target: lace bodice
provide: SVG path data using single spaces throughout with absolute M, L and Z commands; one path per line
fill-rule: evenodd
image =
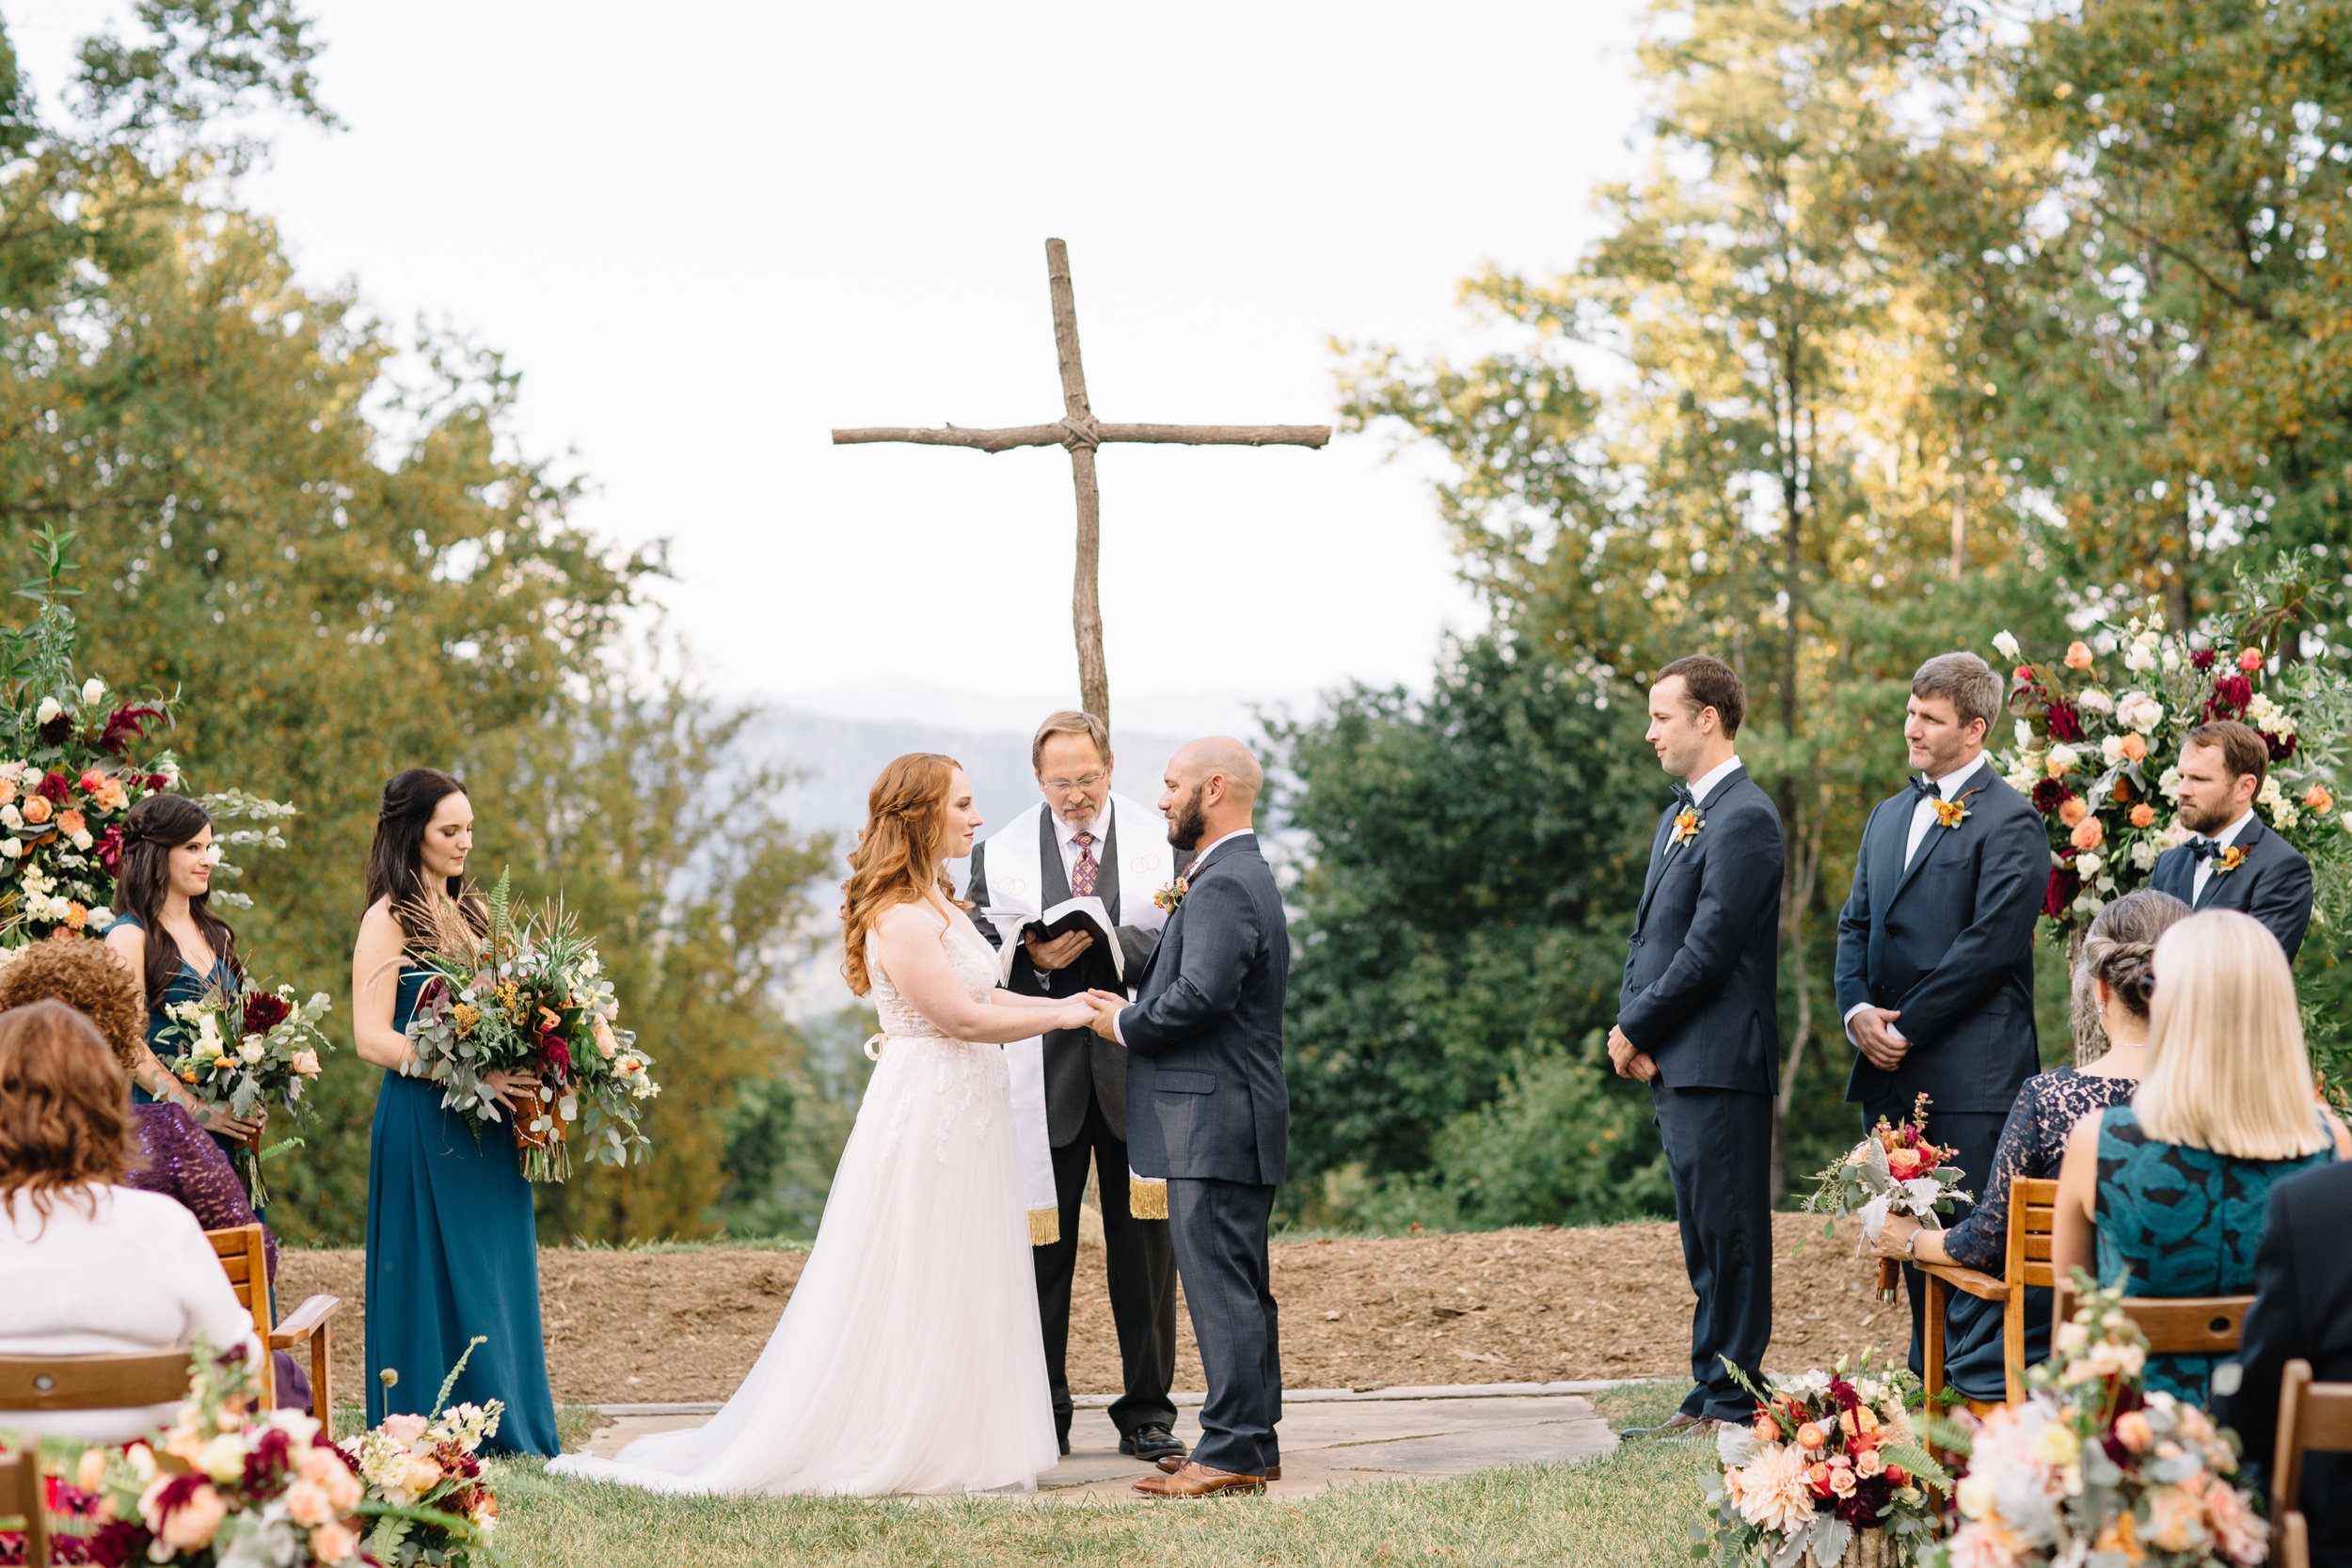
M 899 1037 L 945 1037 L 942 1031 L 899 994 L 881 962 L 878 934 L 869 931 L 866 938 L 866 961 L 872 984 L 872 995 L 883 1034 Z M 965 920 L 950 921 L 942 938 L 953 969 L 973 1001 L 985 1001 L 1000 981 L 997 955 Z

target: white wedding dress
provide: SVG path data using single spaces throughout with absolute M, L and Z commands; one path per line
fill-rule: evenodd
M 612 1460 L 565 1454 L 548 1472 L 681 1493 L 880 1495 L 1026 1491 L 1058 1461 L 1026 1220 L 1016 1171 L 1009 1073 L 1002 1046 L 950 1040 L 896 992 L 868 939 L 868 963 L 884 1038 L 804 1270 L 771 1341 L 737 1393 L 706 1426 L 640 1438 Z M 955 972 L 975 1000 L 984 1000 L 997 982 L 996 956 L 966 920 L 957 917 L 943 935 Z

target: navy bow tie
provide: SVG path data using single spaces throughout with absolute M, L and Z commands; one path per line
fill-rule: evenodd
M 1678 808 L 1689 809 L 1695 807 L 1695 797 L 1687 784 L 1677 783 L 1672 786 L 1673 797 Z
M 2201 862 L 2217 858 L 2225 852 L 2225 847 L 2215 839 L 2201 837 L 2190 841 L 2187 846 L 2194 859 Z
M 1930 782 L 1924 775 L 1906 781 L 1915 796 L 1915 800 L 1938 800 L 1942 799 L 1942 791 L 1936 784 Z

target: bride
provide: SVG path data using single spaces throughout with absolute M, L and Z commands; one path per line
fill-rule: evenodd
M 812 1252 L 774 1334 L 739 1390 L 707 1426 L 640 1438 L 612 1461 L 570 1454 L 550 1463 L 548 1473 L 617 1481 L 668 1492 L 874 1495 L 1026 1490 L 1058 1460 L 1025 1218 L 1016 1171 L 1008 1069 L 999 1043 L 1092 1022 L 1086 999 L 1025 998 L 996 989 L 997 957 L 956 902 L 943 862 L 968 853 L 980 822 L 963 769 L 948 757 L 914 752 L 889 763 L 873 784 L 842 908 L 846 974 L 854 992 L 872 993 L 883 1031 L 866 1049 L 878 1060 L 837 1170 Z

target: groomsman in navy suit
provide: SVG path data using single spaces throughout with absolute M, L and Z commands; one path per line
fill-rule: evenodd
M 1839 917 L 1836 994 L 1857 1054 L 1845 1098 L 1861 1105 L 1865 1127 L 1907 1117 L 1918 1093 L 1930 1095 L 1929 1137 L 1955 1149 L 1962 1189 L 1981 1196 L 2005 1117 L 2040 1062 L 2033 1013 L 2033 934 L 2051 877 L 2047 835 L 2030 803 L 1998 776 L 1984 754 L 1986 737 L 2005 701 L 2004 680 L 1973 653 L 1951 653 L 1927 660 L 1915 675 L 1903 732 L 1915 778 L 1872 810 L 1857 854 L 1850 896 Z M 1955 1293 L 1946 1322 L 1956 1348 L 1999 1331 L 1999 1305 Z M 1918 1271 L 1905 1264 L 1913 1318 L 1911 1368 L 1921 1369 L 1924 1293 Z
M 1692 656 L 1666 665 L 1650 689 L 1648 738 L 1667 773 L 1681 782 L 1656 834 L 1608 1048 L 1619 1074 L 1648 1083 L 1674 1189 L 1686 1269 L 1697 1298 L 1692 1327 L 1692 1390 L 1661 1432 L 1676 1433 L 1751 1420 L 1755 1404 L 1725 1370 L 1724 1357 L 1756 1382 L 1771 1333 L 1772 1259 L 1770 1166 L 1777 1056 L 1777 937 L 1784 862 L 1783 829 L 1772 801 L 1747 774 L 1733 747 L 1745 710 L 1743 687 L 1734 670 L 1709 656 Z
M 2180 821 L 2197 836 L 2160 856 L 2153 870 L 2152 885 L 2183 900 L 2196 910 L 2229 909 L 2248 913 L 2273 931 L 2292 965 L 2309 925 L 2313 897 L 2313 875 L 2306 859 L 2281 837 L 2264 827 L 2253 805 L 2265 784 L 2270 760 L 2267 744 L 2250 727 L 2232 720 L 2202 724 L 2185 736 L 2178 768 Z

